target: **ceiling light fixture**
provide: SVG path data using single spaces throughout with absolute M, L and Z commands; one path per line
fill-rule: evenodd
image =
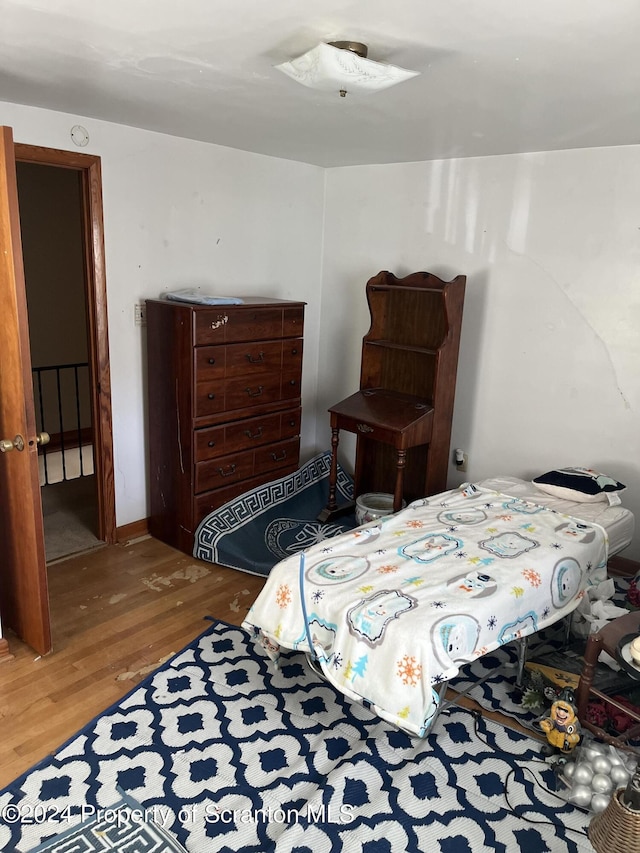
M 325 91 L 338 91 L 341 97 L 345 97 L 347 93 L 358 92 L 364 93 L 382 90 L 416 76 L 420 73 L 392 65 L 373 61 L 367 58 L 368 47 L 360 42 L 339 41 L 327 43 L 322 43 L 296 59 L 277 65 L 276 68 L 303 85 L 315 89 Z

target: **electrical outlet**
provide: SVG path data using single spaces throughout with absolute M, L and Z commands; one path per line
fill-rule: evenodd
M 462 472 L 466 472 L 467 468 L 468 456 L 464 451 L 460 449 L 456 449 L 454 452 L 454 456 L 453 461 L 455 466 L 457 470 Z
M 146 306 L 141 303 L 134 305 L 134 321 L 136 326 L 141 326 L 146 325 Z

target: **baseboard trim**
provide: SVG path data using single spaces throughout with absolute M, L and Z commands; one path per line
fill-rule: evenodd
M 619 556 L 613 555 L 615 556 L 610 557 L 607 564 L 608 574 L 612 576 L 627 577 L 633 577 L 640 572 L 640 562 Z
M 116 528 L 116 542 L 121 543 L 133 540 L 149 534 L 149 529 L 148 525 L 149 519 L 145 518 Z
M 7 661 L 14 660 L 14 655 L 10 651 L 8 641 L 4 638 L 0 638 L 0 663 Z

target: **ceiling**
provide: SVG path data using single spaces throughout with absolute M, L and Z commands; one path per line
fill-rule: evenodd
M 640 2 L 633 0 L 366 0 L 0 0 L 0 100 L 51 109 L 323 166 L 389 163 L 548 150 L 633 144 L 640 142 Z M 379 93 L 347 96 L 307 89 L 273 68 L 323 41 L 352 40 L 368 44 L 369 58 L 421 72 L 420 76 Z

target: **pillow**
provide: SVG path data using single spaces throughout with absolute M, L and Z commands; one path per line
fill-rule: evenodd
M 626 488 L 624 484 L 607 475 L 591 469 L 578 467 L 569 467 L 562 469 L 552 470 L 533 479 L 532 482 L 535 487 L 544 492 L 563 499 L 576 502 L 589 503 L 609 501 L 611 503 L 619 503 L 619 498 L 616 493 Z

